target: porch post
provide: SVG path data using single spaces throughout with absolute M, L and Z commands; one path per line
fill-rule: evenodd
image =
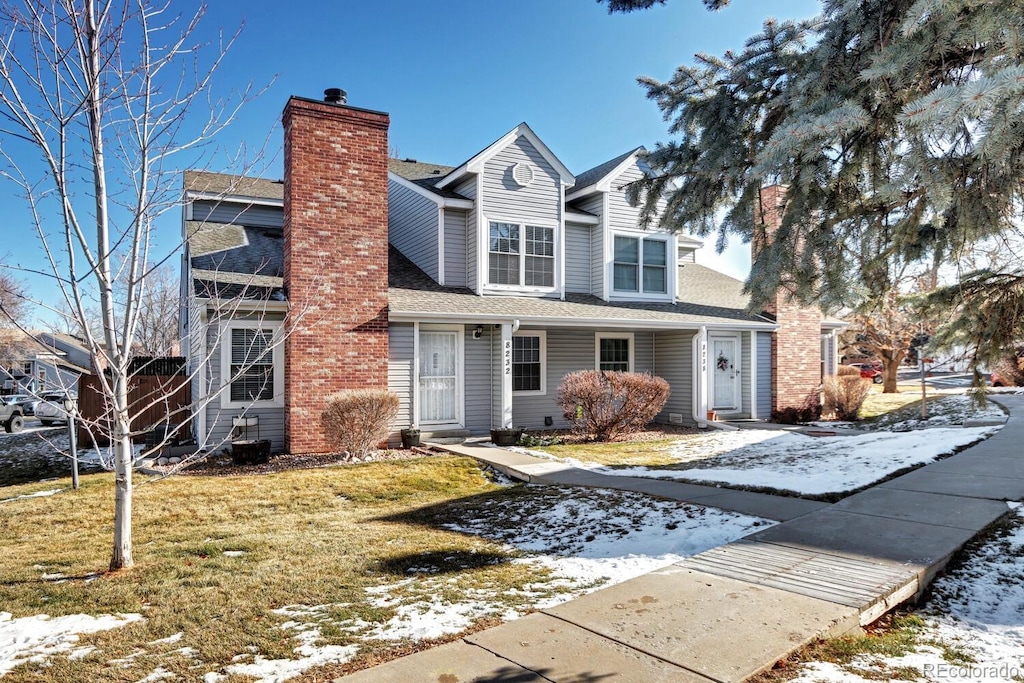
M 757 342 L 758 334 L 756 330 L 752 330 L 747 334 L 749 335 L 750 357 L 750 363 L 747 371 L 749 375 L 750 399 L 750 419 L 758 419 L 758 405 L 757 407 L 758 391 L 757 356 Z
M 693 417 L 699 426 L 707 426 L 707 387 L 709 379 L 707 356 L 707 328 L 702 325 L 694 336 L 693 347 L 693 365 L 694 369 L 693 394 Z
M 512 323 L 502 323 L 501 328 L 501 358 L 500 362 L 501 380 L 501 402 L 500 427 L 504 429 L 513 427 L 512 400 L 512 342 L 514 327 Z
M 420 379 L 420 353 L 419 349 L 420 337 L 420 322 L 414 322 L 413 353 L 412 380 L 410 428 L 419 428 L 419 411 L 420 399 L 419 395 Z

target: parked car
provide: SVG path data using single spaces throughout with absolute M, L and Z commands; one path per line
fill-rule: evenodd
M 989 378 L 990 386 L 995 387 L 1002 387 L 1007 386 L 1006 382 L 1003 379 L 997 372 L 991 372 Z
M 73 403 L 77 403 L 77 397 L 74 393 L 66 392 L 52 392 L 43 395 L 35 408 L 35 415 L 43 426 L 50 426 L 59 421 L 67 421 L 68 415 L 65 406 L 67 400 L 70 399 Z
M 6 432 L 11 433 L 16 433 L 22 431 L 24 417 L 23 408 L 18 403 L 12 403 L 0 402 L 0 424 L 2 424 Z
M 870 379 L 875 384 L 881 384 L 884 380 L 884 375 L 879 364 L 875 363 L 852 363 L 851 366 L 856 367 L 860 370 L 860 376 L 863 378 Z
M 25 394 L 10 394 L 12 395 L 0 396 L 0 403 L 7 405 L 18 405 L 22 407 L 23 414 L 27 416 L 34 415 L 34 410 L 35 406 L 38 401 L 35 397 Z

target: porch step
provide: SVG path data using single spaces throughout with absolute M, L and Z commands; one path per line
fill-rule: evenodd
M 427 431 L 421 431 L 421 442 L 430 442 L 446 444 L 460 443 L 470 436 L 470 431 L 463 429 L 453 429 L 449 430 Z

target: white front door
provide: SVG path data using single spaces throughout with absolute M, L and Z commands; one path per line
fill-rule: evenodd
M 711 381 L 712 409 L 719 411 L 738 411 L 740 407 L 740 352 L 739 339 L 735 337 L 711 337 L 711 366 L 712 376 Z
M 460 425 L 462 412 L 461 407 L 461 391 L 460 352 L 462 330 L 429 330 L 421 329 L 419 337 L 419 423 L 425 425 Z

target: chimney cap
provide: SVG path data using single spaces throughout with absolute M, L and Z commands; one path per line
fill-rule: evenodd
M 340 88 L 329 88 L 324 90 L 324 101 L 333 104 L 345 104 L 347 101 L 347 95 L 346 91 Z

